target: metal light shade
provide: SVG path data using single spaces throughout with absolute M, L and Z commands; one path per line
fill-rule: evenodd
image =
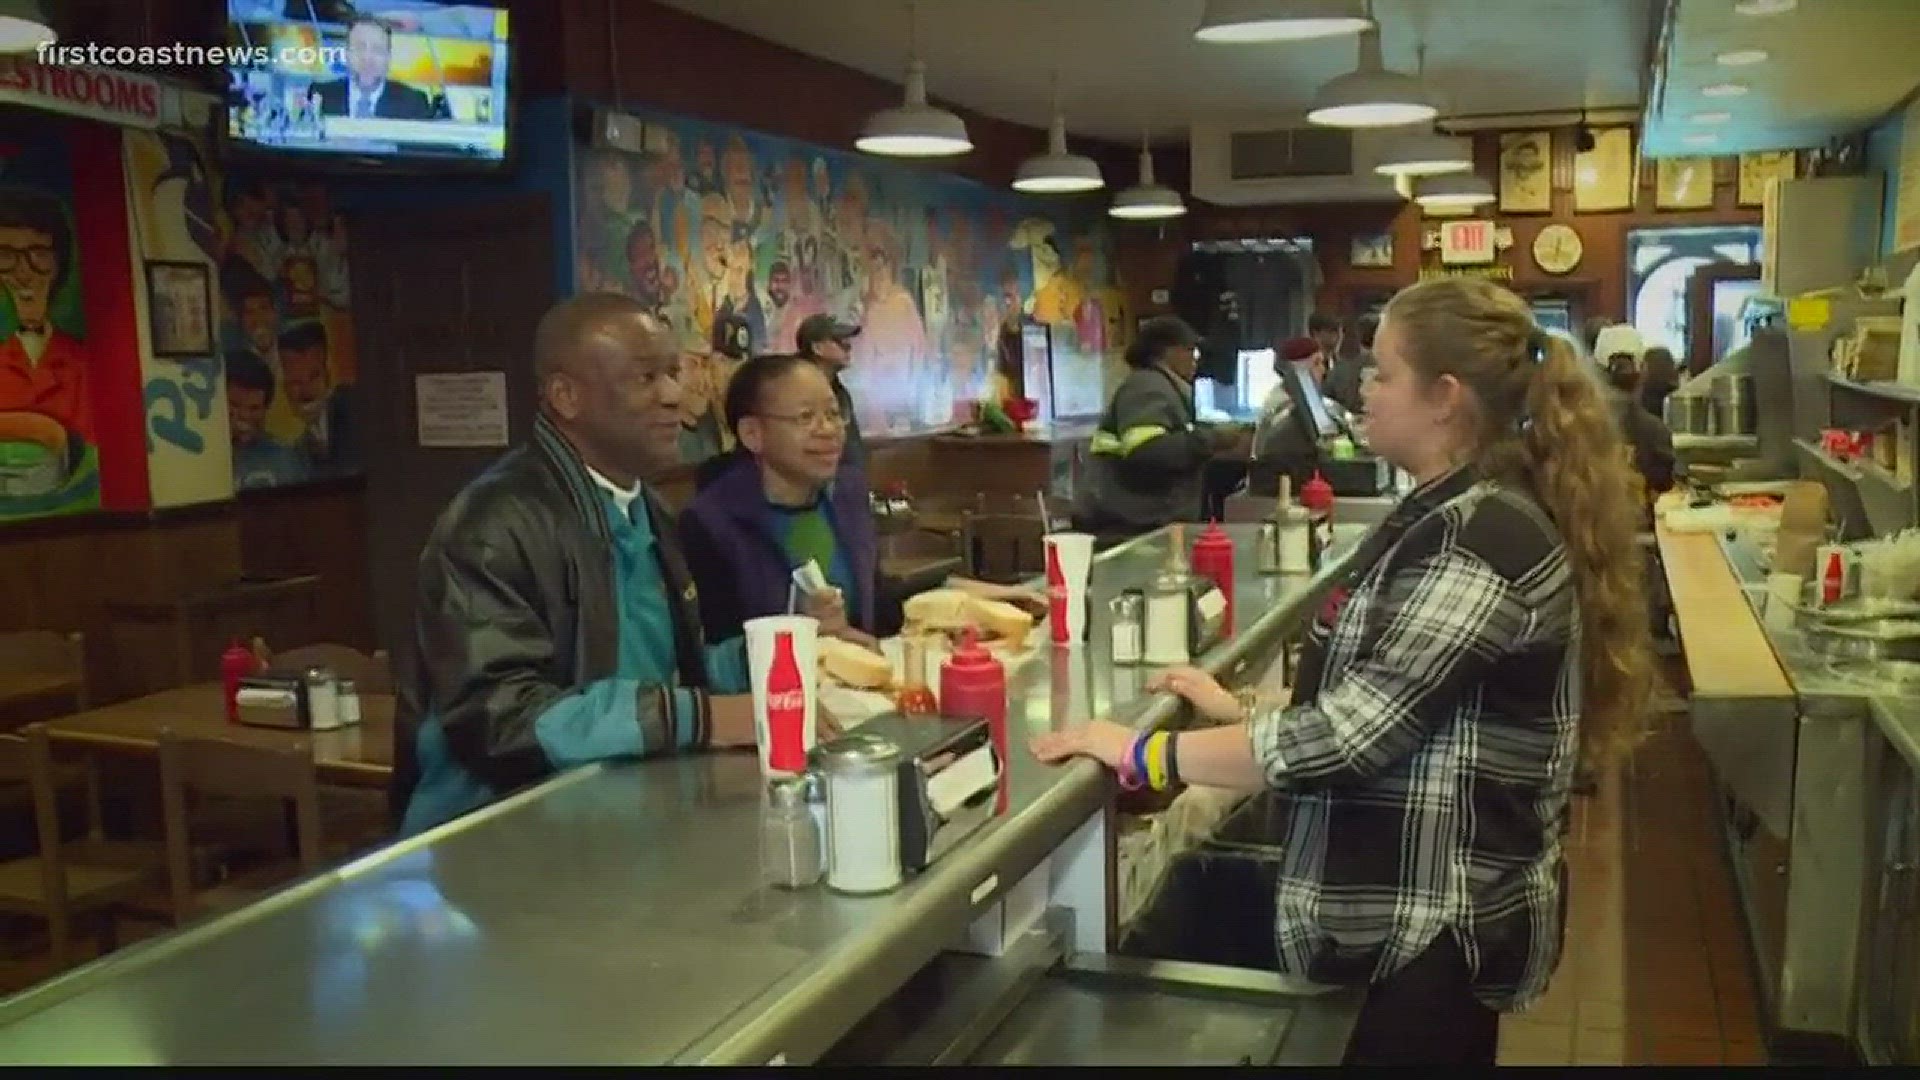
M 1430 132 L 1413 132 L 1392 138 L 1375 168 L 1376 173 L 1391 176 L 1428 176 L 1470 171 L 1473 166 L 1472 146 L 1469 139 L 1445 136 Z
M 1050 124 L 1048 149 L 1046 153 L 1029 158 L 1021 164 L 1012 185 L 1017 190 L 1030 193 L 1076 193 L 1097 190 L 1105 186 L 1098 164 L 1088 157 L 1070 153 L 1067 148 L 1064 118 L 1056 112 Z
M 1470 173 L 1464 173 L 1427 177 L 1415 184 L 1415 199 L 1424 206 L 1463 207 L 1476 207 L 1494 202 L 1497 196 L 1491 182 L 1484 178 Z
M 963 121 L 955 114 L 928 104 L 925 87 L 925 64 L 917 59 L 909 63 L 904 104 L 875 114 L 867 120 L 855 146 L 862 151 L 882 155 L 910 157 L 936 157 L 965 153 L 973 148 Z
M 1361 31 L 1356 70 L 1335 78 L 1320 88 L 1306 119 L 1320 125 L 1352 128 L 1394 126 L 1424 122 L 1434 118 L 1438 113 L 1418 78 L 1384 69 L 1378 29 Z
M 1364 31 L 1374 25 L 1357 0 L 1208 0 L 1201 22 L 1193 35 L 1197 40 L 1209 43 L 1229 44 L 1308 40 Z
M 0 0 L 0 53 L 32 52 L 41 46 L 54 43 L 58 38 L 40 4 L 35 0 Z
M 1144 146 L 1140 156 L 1140 183 L 1118 193 L 1109 212 L 1110 217 L 1125 220 L 1148 220 L 1167 219 L 1183 215 L 1188 211 L 1179 194 L 1166 186 L 1158 184 L 1154 179 L 1151 154 Z

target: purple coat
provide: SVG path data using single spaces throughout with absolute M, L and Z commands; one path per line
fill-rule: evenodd
M 724 640 L 738 634 L 744 620 L 786 612 L 793 567 L 777 536 L 774 515 L 765 497 L 758 462 L 743 453 L 695 495 L 680 516 L 680 537 L 698 593 L 702 622 L 711 640 Z M 849 620 L 859 629 L 876 634 L 878 603 L 877 541 L 866 488 L 847 483 L 846 468 L 829 492 L 827 511 L 839 544 L 847 553 L 858 588 Z

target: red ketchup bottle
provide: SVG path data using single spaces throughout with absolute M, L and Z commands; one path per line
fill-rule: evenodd
M 1226 602 L 1223 618 L 1223 634 L 1232 635 L 1234 623 L 1234 547 L 1231 539 L 1216 522 L 1211 522 L 1195 543 L 1190 564 L 1194 573 L 1211 579 L 1220 590 Z
M 1002 664 L 984 647 L 978 643 L 976 630 L 970 626 L 962 631 L 961 643 L 941 666 L 939 703 L 942 716 L 952 718 L 980 718 L 986 720 L 1000 769 L 1000 782 L 996 805 L 998 813 L 1007 806 L 1008 742 L 1006 675 Z
M 1312 478 L 1300 489 L 1299 502 L 1315 515 L 1330 514 L 1334 506 L 1335 494 L 1331 486 L 1316 469 Z
M 239 718 L 237 697 L 242 679 L 256 673 L 260 665 L 257 657 L 235 636 L 220 657 L 220 666 L 226 715 L 229 722 L 238 723 Z

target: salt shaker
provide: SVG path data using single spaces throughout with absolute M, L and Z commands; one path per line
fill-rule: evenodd
M 362 718 L 360 698 L 354 680 L 341 678 L 336 682 L 336 703 L 339 725 L 343 727 L 358 724 Z
M 1144 649 L 1144 623 L 1145 595 L 1141 589 L 1126 589 L 1111 602 L 1111 637 L 1110 660 L 1115 665 L 1133 665 L 1141 662 Z
M 307 693 L 308 715 L 308 727 L 314 730 L 332 730 L 340 725 L 337 688 L 334 674 L 322 666 L 308 669 L 303 678 Z
M 850 896 L 890 892 L 903 882 L 903 872 L 899 837 L 898 768 L 902 752 L 896 744 L 871 733 L 855 732 L 822 747 L 820 756 L 827 777 L 828 845 L 827 888 Z
M 789 778 L 778 778 L 771 784 L 762 820 L 762 869 L 767 883 L 776 887 L 792 889 L 805 888 L 818 882 L 822 871 L 820 855 L 821 847 L 814 820 L 808 809 L 803 782 Z

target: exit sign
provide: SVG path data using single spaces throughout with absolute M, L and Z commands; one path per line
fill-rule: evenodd
M 1496 248 L 1496 228 L 1493 222 L 1485 220 L 1468 220 L 1444 223 L 1441 227 L 1441 262 L 1446 265 L 1484 264 L 1494 261 Z

